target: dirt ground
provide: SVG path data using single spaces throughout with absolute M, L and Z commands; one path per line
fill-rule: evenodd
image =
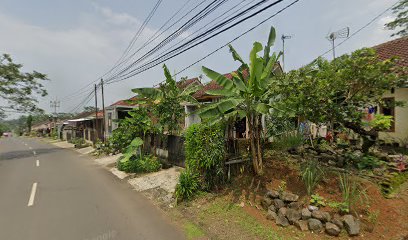
M 196 226 L 204 232 L 196 238 L 190 236 L 190 239 L 298 239 L 310 240 L 315 239 L 351 239 L 344 229 L 339 237 L 331 237 L 324 233 L 302 232 L 293 226 L 283 228 L 278 226 L 272 221 L 266 219 L 266 213 L 260 206 L 260 200 L 267 189 L 277 189 L 285 181 L 287 190 L 299 195 L 306 205 L 310 199 L 306 195 L 305 188 L 299 176 L 298 166 L 292 162 L 273 159 L 265 160 L 265 175 L 259 178 L 255 178 L 249 173 L 239 173 L 229 185 L 224 189 L 212 194 L 202 194 L 192 201 L 187 203 L 183 203 L 171 210 L 171 214 L 177 218 Z M 361 222 L 361 234 L 353 239 L 368 239 L 372 240 L 383 239 L 408 240 L 408 183 L 403 185 L 400 192 L 391 199 L 387 199 L 383 197 L 377 185 L 367 180 L 362 180 L 362 184 L 366 190 L 367 201 L 355 211 Z M 341 201 L 341 194 L 336 173 L 328 173 L 315 192 L 328 201 Z M 323 209 L 334 214 L 335 210 L 327 206 Z

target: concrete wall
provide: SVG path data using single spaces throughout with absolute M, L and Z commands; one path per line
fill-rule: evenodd
M 387 141 L 393 142 L 397 142 L 407 144 L 408 142 L 408 88 L 401 88 L 399 89 L 395 89 L 395 93 L 388 93 L 383 96 L 386 97 L 394 97 L 396 101 L 405 101 L 406 103 L 404 107 L 395 107 L 395 131 L 391 132 L 380 132 L 380 139 Z
M 191 125 L 195 123 L 200 123 L 201 121 L 201 119 L 198 114 L 190 114 L 193 113 L 195 110 L 196 112 L 197 107 L 192 105 L 185 105 L 185 114 L 186 112 L 185 121 L 185 129 L 186 129 Z

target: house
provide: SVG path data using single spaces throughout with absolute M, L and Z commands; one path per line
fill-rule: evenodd
M 68 120 L 66 125 L 63 128 L 63 138 L 69 141 L 74 138 L 83 138 L 85 141 L 94 143 L 98 139 L 103 139 L 103 111 L 98 111 L 97 113 L 93 112 L 84 112 L 79 114 L 72 119 Z
M 36 136 L 45 136 L 49 134 L 50 134 L 51 130 L 51 122 L 48 120 L 33 125 L 31 129 L 32 132 L 35 132 Z
M 118 121 L 122 119 L 124 119 L 129 116 L 128 112 L 135 108 L 137 108 L 137 104 L 131 103 L 132 100 L 137 100 L 135 99 L 137 98 L 133 97 L 132 98 L 125 100 L 120 100 L 116 102 L 105 108 L 105 132 L 106 138 L 109 138 L 112 134 L 113 130 L 114 130 L 119 127 L 118 126 Z
M 388 106 L 378 106 L 378 112 L 385 115 L 392 116 L 394 120 L 391 129 L 384 132 L 380 132 L 379 138 L 387 142 L 399 143 L 401 145 L 408 146 L 408 106 L 406 105 L 402 107 L 393 107 L 389 105 L 397 101 L 405 101 L 408 105 L 408 86 L 400 88 L 392 89 L 383 96 L 384 102 L 389 103 Z M 373 47 L 376 51 L 380 60 L 385 60 L 394 57 L 399 57 L 398 65 L 402 67 L 408 67 L 408 37 L 403 37 Z M 402 77 L 407 78 L 406 74 L 401 76 Z

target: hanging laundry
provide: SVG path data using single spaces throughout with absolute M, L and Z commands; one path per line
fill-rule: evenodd
M 318 131 L 319 135 L 319 137 L 325 138 L 327 134 L 327 126 L 320 126 Z
M 314 123 L 313 122 L 310 126 L 310 132 L 312 136 L 312 138 L 316 138 L 318 129 L 317 130 L 317 125 Z

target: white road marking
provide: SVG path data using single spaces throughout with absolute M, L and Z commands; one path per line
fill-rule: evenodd
M 36 151 L 33 151 L 33 154 L 36 155 Z
M 29 200 L 27 207 L 28 205 L 28 207 L 33 206 L 36 192 L 37 187 L 37 183 L 36 182 L 34 183 L 33 184 Z
M 28 144 L 24 143 L 25 146 L 28 146 L 26 145 Z
M 39 164 L 39 160 L 36 160 L 36 166 L 39 167 L 40 163 Z
M 33 147 L 29 147 L 30 151 L 32 148 Z

